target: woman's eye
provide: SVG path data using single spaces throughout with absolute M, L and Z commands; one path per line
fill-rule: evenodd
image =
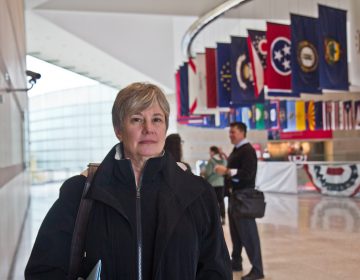
M 143 121 L 143 119 L 142 118 L 134 117 L 132 119 L 131 117 L 131 122 L 134 123 L 142 123 Z
M 164 122 L 163 121 L 163 119 L 159 117 L 160 118 L 155 118 L 154 117 L 153 122 L 158 123 Z

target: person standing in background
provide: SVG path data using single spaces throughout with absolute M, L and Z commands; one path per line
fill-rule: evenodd
M 246 138 L 247 126 L 241 122 L 235 122 L 230 124 L 229 139 L 234 146 L 233 150 L 229 156 L 227 166 L 221 165 L 215 166 L 215 172 L 222 175 L 227 175 L 230 179 L 232 194 L 247 188 L 255 188 L 255 182 L 257 170 L 257 158 L 255 150 Z M 240 279 L 245 280 L 264 279 L 261 251 L 260 242 L 255 218 L 247 218 L 235 219 L 231 212 L 232 206 L 230 202 L 230 215 L 229 218 L 231 238 L 233 243 L 232 260 L 232 268 L 237 271 L 242 270 L 241 250 L 243 245 L 245 249 L 252 267 L 251 271 Z M 234 203 L 239 203 L 238 201 L 230 199 Z
M 214 171 L 214 167 L 217 165 L 226 165 L 226 161 L 220 153 L 219 148 L 215 146 L 211 146 L 209 150 L 210 155 L 210 159 L 208 161 L 206 167 L 205 165 L 204 177 L 214 188 L 218 202 L 219 206 L 222 225 L 226 224 L 225 223 L 225 215 L 224 192 L 224 176 L 218 174 Z
M 164 149 L 169 153 L 172 155 L 176 162 L 182 164 L 182 168 L 187 171 L 192 172 L 191 166 L 186 162 L 183 161 L 183 157 L 182 148 L 183 141 L 178 133 L 174 133 L 168 135 L 165 140 L 165 144 Z

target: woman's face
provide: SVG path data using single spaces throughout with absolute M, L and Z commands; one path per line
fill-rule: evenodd
M 126 157 L 128 157 L 133 160 L 145 160 L 151 157 L 159 156 L 162 153 L 166 136 L 166 127 L 165 114 L 157 102 L 141 112 L 135 113 L 126 117 L 122 131 L 117 132 L 117 137 L 123 142 Z

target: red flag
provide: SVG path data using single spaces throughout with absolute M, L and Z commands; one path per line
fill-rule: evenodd
M 216 74 L 216 52 L 215 48 L 206 48 L 205 54 L 206 56 L 206 81 L 207 103 L 207 107 L 210 108 L 216 108 L 217 104 L 217 95 Z
M 268 48 L 267 63 L 266 80 L 268 88 L 268 95 L 273 96 L 292 96 L 291 91 L 291 50 L 290 29 L 290 25 L 285 25 L 267 22 L 267 30 L 266 34 L 267 40 L 267 50 Z

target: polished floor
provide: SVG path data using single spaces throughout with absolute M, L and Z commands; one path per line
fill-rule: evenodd
M 265 279 L 285 280 L 330 280 L 334 279 L 349 280 L 360 279 L 360 198 L 329 197 L 310 192 L 306 192 L 296 195 L 273 193 L 266 193 L 267 208 L 265 217 L 258 220 L 258 226 L 261 242 L 264 267 Z M 59 184 L 49 184 L 51 185 L 32 186 L 31 191 L 32 199 L 16 261 L 12 279 L 23 279 L 23 272 L 33 243 L 42 220 L 50 206 L 57 197 Z M 223 228 L 230 252 L 232 247 L 229 235 L 228 223 Z M 243 250 L 244 268 L 245 275 L 251 267 Z M 233 274 L 235 280 L 240 279 L 243 273 L 239 272 Z

